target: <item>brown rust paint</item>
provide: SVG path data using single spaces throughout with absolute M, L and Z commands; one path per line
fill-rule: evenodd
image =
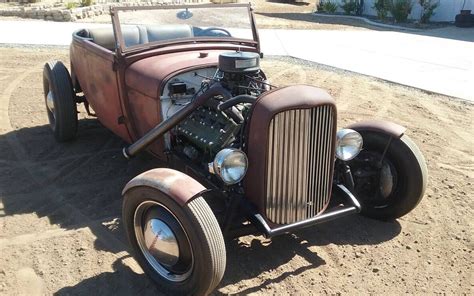
M 324 90 L 312 86 L 302 85 L 296 85 L 275 89 L 266 93 L 259 97 L 253 108 L 250 121 L 248 128 L 248 143 L 247 154 L 249 162 L 248 170 L 244 180 L 245 196 L 256 205 L 260 213 L 265 217 L 265 193 L 267 148 L 268 142 L 268 130 L 270 122 L 277 113 L 293 109 L 303 109 L 312 108 L 323 105 L 333 105 L 334 115 L 337 118 L 336 108 L 334 99 Z M 335 118 L 333 130 L 336 131 L 336 124 L 337 120 Z M 332 177 L 334 167 L 331 170 Z M 333 140 L 335 142 L 335 132 Z M 336 152 L 332 150 L 332 155 Z
M 121 195 L 125 195 L 127 191 L 134 187 L 143 186 L 155 188 L 175 200 L 179 205 L 183 206 L 193 198 L 208 190 L 204 186 L 189 176 L 181 172 L 172 169 L 164 168 L 158 168 L 150 170 L 139 175 L 129 181 L 123 190 Z
M 347 128 L 353 129 L 357 131 L 368 131 L 381 132 L 389 135 L 393 137 L 398 139 L 402 137 L 406 130 L 406 128 L 402 126 L 392 122 L 380 120 L 366 120 L 368 121 L 363 121 L 349 125 Z
M 75 39 L 71 45 L 71 64 L 74 69 L 74 76 L 80 84 L 85 96 L 97 115 L 99 120 L 102 124 L 127 142 L 132 141 L 126 125 L 119 124 L 118 118 L 123 115 L 119 91 L 119 85 L 117 73 L 113 71 L 114 57 L 114 53 L 87 40 L 77 40 Z
M 81 86 L 88 101 L 98 116 L 99 121 L 105 126 L 127 142 L 132 142 L 137 140 L 162 121 L 161 105 L 159 100 L 162 90 L 168 79 L 183 72 L 206 67 L 217 67 L 219 53 L 240 49 L 234 44 L 188 44 L 179 46 L 175 45 L 168 48 L 160 48 L 125 57 L 121 56 L 86 39 L 74 38 L 71 47 L 71 64 L 74 69 L 73 75 L 78 81 Z M 164 142 L 161 138 L 157 143 L 150 146 L 149 150 L 158 157 L 163 158 L 164 154 Z M 123 118 L 123 122 L 119 123 L 119 118 Z M 208 55 L 201 55 L 204 51 Z
M 188 52 L 172 53 L 145 58 L 134 63 L 127 68 L 125 75 L 125 80 L 127 87 L 138 91 L 148 96 L 157 99 L 161 92 L 161 88 L 166 82 L 166 78 L 169 78 L 177 73 L 187 71 L 187 69 L 217 66 L 218 56 L 222 51 L 205 51 L 209 53 L 207 57 L 200 58 L 200 53 L 203 51 L 192 51 Z

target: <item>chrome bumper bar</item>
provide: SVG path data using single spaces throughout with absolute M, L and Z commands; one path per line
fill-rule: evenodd
M 279 226 L 275 228 L 271 228 L 260 213 L 253 214 L 253 222 L 257 229 L 263 233 L 268 238 L 279 235 L 326 222 L 352 214 L 361 212 L 361 206 L 359 202 L 356 198 L 344 185 L 338 184 L 335 188 L 345 195 L 351 204 L 352 205 L 346 205 L 340 206 L 330 209 L 319 215 L 311 218 L 290 224 Z

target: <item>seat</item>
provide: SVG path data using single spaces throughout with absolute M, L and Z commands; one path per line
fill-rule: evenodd
M 152 42 L 170 40 L 184 38 L 190 38 L 194 36 L 193 31 L 191 26 L 183 24 L 177 25 L 149 25 L 145 26 L 146 30 L 146 34 L 148 39 L 148 42 Z
M 192 27 L 188 25 L 125 25 L 121 27 L 124 40 L 126 47 L 153 42 L 193 37 Z M 83 29 L 76 32 L 74 34 L 80 37 L 89 39 L 93 42 L 112 51 L 115 51 L 115 39 L 112 28 L 95 28 L 93 29 Z

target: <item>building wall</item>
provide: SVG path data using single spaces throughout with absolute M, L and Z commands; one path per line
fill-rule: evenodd
M 431 21 L 449 22 L 454 21 L 455 15 L 459 14 L 459 12 L 463 6 L 464 0 L 439 0 L 440 4 L 435 11 L 435 15 L 431 19 Z M 376 15 L 376 11 L 372 8 L 375 0 L 364 0 L 364 14 L 369 15 Z M 421 8 L 417 0 L 412 0 L 414 4 L 409 19 L 419 19 L 421 12 Z M 464 9 L 473 10 L 473 14 L 474 12 L 474 0 L 465 0 Z M 343 0 L 331 0 L 341 4 Z M 341 8 L 339 11 L 342 12 Z

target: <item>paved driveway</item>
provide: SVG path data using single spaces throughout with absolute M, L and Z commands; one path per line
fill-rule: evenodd
M 372 76 L 429 91 L 474 101 L 474 42 L 464 41 L 474 39 L 465 37 L 474 36 L 474 29 L 460 29 L 452 28 L 428 31 L 430 36 L 425 36 L 420 33 L 404 33 L 389 31 L 356 30 L 352 31 L 298 30 L 260 30 L 262 45 L 262 51 L 267 55 L 287 55 L 347 70 Z M 0 43 L 19 44 L 69 45 L 71 37 L 71 32 L 79 28 L 105 26 L 97 24 L 73 23 L 62 23 L 38 21 L 0 21 Z

